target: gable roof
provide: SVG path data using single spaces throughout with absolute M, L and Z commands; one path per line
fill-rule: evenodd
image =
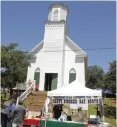
M 30 52 L 38 53 L 36 52 L 40 50 L 41 50 L 43 46 L 43 42 L 45 42 L 43 40 L 35 46 Z
M 87 57 L 87 53 L 86 53 L 75 43 L 67 36 L 66 37 L 66 43 L 68 46 L 69 47 L 76 53 L 78 57 Z M 43 47 L 44 40 L 43 40 L 35 46 L 30 52 L 36 53 L 42 49 Z
M 76 53 L 78 57 L 87 57 L 87 53 L 85 52 L 75 43 L 67 36 L 66 37 L 67 41 L 66 42 L 67 45 Z

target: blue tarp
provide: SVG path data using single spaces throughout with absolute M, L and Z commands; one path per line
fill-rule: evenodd
M 107 94 L 113 94 L 111 90 L 106 90 L 102 93 Z
M 102 93 L 105 94 L 113 94 L 111 90 L 99 88 L 95 89 L 98 90 L 102 90 Z

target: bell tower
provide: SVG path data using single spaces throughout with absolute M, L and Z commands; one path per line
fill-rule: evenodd
M 62 5 L 58 4 L 60 5 L 51 5 L 49 8 L 48 20 L 45 22 L 45 26 L 44 41 L 43 49 L 46 50 L 63 50 L 64 48 L 65 38 L 67 34 L 67 24 L 66 20 L 67 22 L 68 8 L 66 6 Z
M 66 21 L 67 19 L 68 12 L 68 8 L 66 6 L 62 5 L 51 5 L 49 9 L 49 13 L 48 18 L 49 21 L 61 21 L 62 20 Z

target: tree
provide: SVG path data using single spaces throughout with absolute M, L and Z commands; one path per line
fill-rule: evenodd
M 111 61 L 113 62 L 109 62 L 109 67 L 108 72 L 105 74 L 104 79 L 104 86 L 106 89 L 110 89 L 113 93 L 116 93 L 116 61 Z
M 93 66 L 89 66 L 87 69 L 87 82 L 86 83 L 87 87 L 91 88 L 95 88 L 93 89 L 98 88 L 102 88 L 103 84 L 103 80 L 104 72 L 102 68 L 99 66 L 95 65 Z
M 18 83 L 25 82 L 27 73 L 27 69 L 30 64 L 29 61 L 31 58 L 31 56 L 26 53 L 22 52 L 24 51 L 18 50 L 15 48 L 19 45 L 16 43 L 12 43 L 7 46 L 3 45 L 1 47 L 1 69 L 2 67 L 1 76 L 1 85 L 6 87 L 10 88 L 11 95 L 12 93 L 12 86 L 13 88 L 16 84 L 18 81 Z

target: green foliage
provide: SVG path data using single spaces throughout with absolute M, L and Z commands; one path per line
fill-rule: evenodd
M 92 88 L 102 88 L 111 90 L 113 93 L 116 93 L 116 61 L 111 61 L 113 62 L 109 62 L 109 68 L 107 73 L 104 73 L 103 69 L 100 67 L 96 65 L 92 66 L 89 66 L 87 69 L 87 87 Z
M 17 82 L 22 83 L 20 82 L 25 82 L 27 73 L 27 69 L 29 65 L 29 61 L 31 57 L 32 56 L 28 55 L 22 51 L 16 49 L 16 47 L 19 45 L 16 43 L 12 43 L 7 46 L 3 45 L 1 47 L 1 69 L 2 67 L 1 76 L 1 85 L 6 87 L 10 87 L 11 88 L 15 86 Z
M 109 63 L 109 71 L 105 74 L 104 79 L 104 85 L 105 83 L 104 87 L 107 89 L 109 89 L 114 93 L 116 93 L 116 61 L 113 61 Z
M 104 72 L 102 68 L 96 65 L 92 66 L 89 66 L 87 69 L 87 87 L 92 88 L 101 88 L 103 86 L 103 82 Z

